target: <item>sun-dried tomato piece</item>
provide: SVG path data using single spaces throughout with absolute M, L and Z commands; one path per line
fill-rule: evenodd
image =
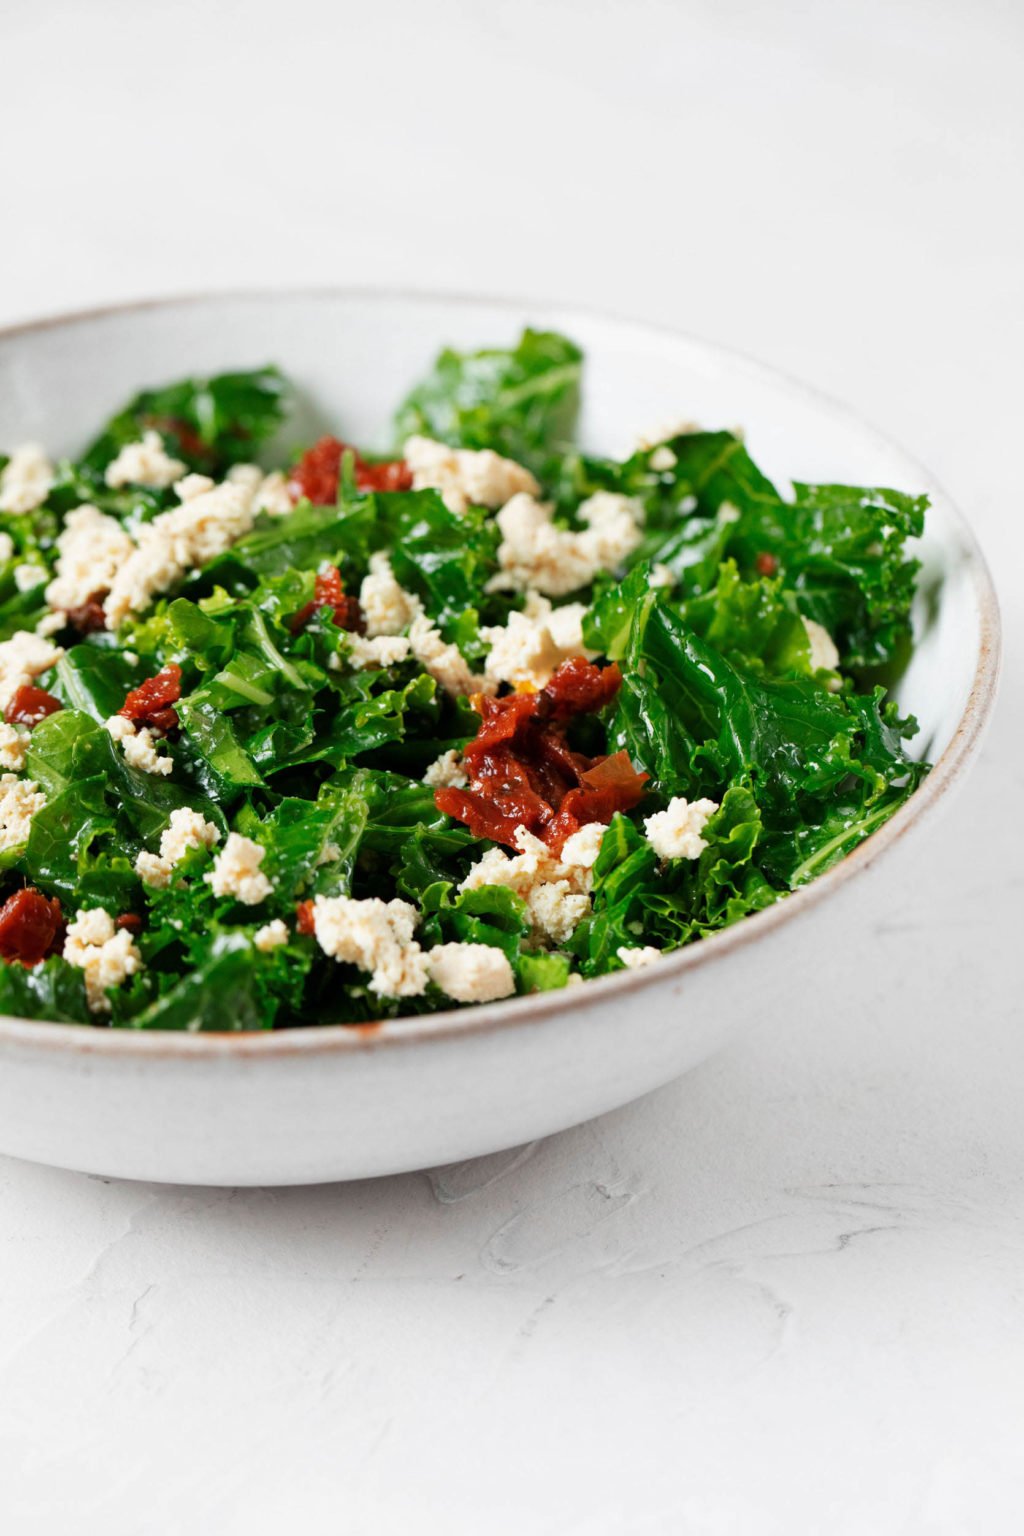
M 475 834 L 514 848 L 517 828 L 524 827 L 559 852 L 566 838 L 590 821 L 608 822 L 615 811 L 629 809 L 641 799 L 647 775 L 636 772 L 625 753 L 592 759 L 572 750 L 565 735 L 570 717 L 604 707 L 621 685 L 621 672 L 614 664 L 601 668 L 580 657 L 564 662 L 544 688 L 533 694 L 510 694 L 499 699 L 476 695 L 472 702 L 482 719 L 476 738 L 465 747 L 462 761 L 470 782 L 467 788 L 443 787 L 434 792 L 436 808 L 469 826 Z
M 315 931 L 313 918 L 314 904 L 312 900 L 305 900 L 296 903 L 296 925 L 298 933 L 311 937 Z
M 63 918 L 59 900 L 48 898 L 33 887 L 25 887 L 9 897 L 0 908 L 0 957 L 7 963 L 20 963 L 28 968 L 38 964 L 56 949 L 63 933 Z
M 67 611 L 67 623 L 82 636 L 101 631 L 106 628 L 106 618 L 102 601 L 106 595 L 105 589 L 98 589 L 81 604 Z
M 62 703 L 46 691 L 29 684 L 23 684 L 17 688 L 10 698 L 4 714 L 5 721 L 9 724 L 22 724 L 32 727 L 50 715 L 64 709 Z
M 582 657 L 572 657 L 561 664 L 542 692 L 549 698 L 557 716 L 594 712 L 608 704 L 621 687 L 622 675 L 616 662 L 600 667 Z
M 308 499 L 314 505 L 332 505 L 337 501 L 342 459 L 345 453 L 351 450 L 354 456 L 354 476 L 357 489 L 368 491 L 404 491 L 412 488 L 412 473 L 403 460 L 369 463 L 351 446 L 332 436 L 325 436 L 304 453 L 290 475 L 288 486 L 294 500 Z
M 293 634 L 301 630 L 320 607 L 329 607 L 332 611 L 333 622 L 339 628 L 359 634 L 365 634 L 366 622 L 359 600 L 344 593 L 342 579 L 338 567 L 328 566 L 317 573 L 313 600 L 297 611 L 290 621 L 290 628 Z
M 136 688 L 129 691 L 119 714 L 131 720 L 138 725 L 150 725 L 167 718 L 163 713 L 180 699 L 182 670 L 178 664 L 170 663 L 153 677 L 146 680 Z M 177 714 L 173 710 L 175 726 L 177 723 Z
M 118 916 L 115 920 L 115 928 L 126 930 L 135 936 L 141 933 L 143 928 L 143 920 L 141 916 L 133 912 L 126 912 Z
M 757 572 L 761 575 L 767 577 L 773 576 L 777 573 L 779 565 L 778 558 L 770 552 L 762 551 L 756 556 L 755 565 Z

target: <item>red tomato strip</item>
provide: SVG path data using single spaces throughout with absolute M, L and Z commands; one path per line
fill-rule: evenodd
M 175 663 L 170 663 L 154 676 L 128 692 L 119 714 L 139 725 L 166 731 L 177 726 L 179 717 L 172 706 L 181 698 L 181 667 Z
M 477 736 L 465 749 L 462 760 L 469 779 L 468 789 L 440 788 L 434 794 L 437 808 L 466 824 L 475 834 L 514 848 L 516 829 L 525 827 L 558 854 L 566 839 L 588 822 L 608 822 L 616 811 L 630 809 L 640 801 L 648 775 L 636 772 L 624 752 L 592 759 L 571 750 L 565 737 L 568 721 L 577 714 L 593 712 L 611 701 L 621 684 L 621 673 L 615 664 L 600 668 L 580 657 L 563 662 L 544 689 L 532 694 L 514 693 L 498 699 L 476 695 L 472 703 L 482 717 Z
M 44 690 L 29 684 L 23 684 L 16 689 L 8 703 L 4 716 L 5 721 L 9 724 L 23 724 L 32 727 L 50 715 L 61 710 L 63 706 L 60 701 Z
M 0 958 L 7 963 L 19 963 L 29 968 L 37 964 L 62 945 L 64 926 L 60 903 L 56 898 L 50 899 L 33 887 L 26 887 L 10 895 L 0 908 Z
M 306 499 L 315 505 L 333 505 L 337 500 L 342 458 L 351 446 L 332 436 L 325 436 L 307 450 L 293 470 L 289 482 L 289 491 L 295 501 Z M 354 448 L 353 450 L 356 489 L 367 491 L 404 491 L 412 488 L 412 474 L 403 460 L 369 463 Z
M 359 634 L 365 634 L 366 625 L 362 609 L 357 599 L 344 593 L 341 575 L 337 567 L 330 566 L 316 574 L 313 600 L 295 613 L 290 622 L 290 627 L 293 634 L 302 629 L 319 608 L 328 606 L 332 611 L 334 625 L 342 629 Z

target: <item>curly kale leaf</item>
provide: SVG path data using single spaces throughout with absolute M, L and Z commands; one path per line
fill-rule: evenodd
M 474 449 L 492 449 L 529 467 L 543 481 L 556 478 L 560 456 L 573 440 L 579 407 L 582 355 L 575 343 L 556 333 L 526 329 L 515 348 L 462 353 L 448 349 L 440 353 L 430 374 L 414 387 L 396 413 L 398 442 L 419 433 L 456 446 Z
M 226 373 L 208 378 L 187 379 L 156 389 L 143 390 L 114 415 L 83 455 L 77 469 L 88 477 L 102 479 L 102 473 L 124 445 L 137 441 L 148 428 L 159 432 L 170 454 L 185 461 L 191 469 L 217 476 L 236 463 L 253 459 L 281 424 L 285 413 L 287 384 L 277 367 L 270 366 L 259 369 Z

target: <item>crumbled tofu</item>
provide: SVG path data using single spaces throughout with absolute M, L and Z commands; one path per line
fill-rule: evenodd
M 201 566 L 226 550 L 251 529 L 255 516 L 253 492 L 248 485 L 228 482 L 195 491 L 187 482 L 207 477 L 189 477 L 175 487 L 183 502 L 140 527 L 137 547 L 116 573 L 105 603 L 107 627 L 115 630 L 131 613 L 144 611 L 157 595 L 175 585 L 190 569 Z
M 840 658 L 839 653 L 834 641 L 826 628 L 814 620 L 803 618 L 803 623 L 810 646 L 810 665 L 813 672 L 822 669 L 835 672 L 839 668 Z
M 46 600 L 52 609 L 65 610 L 80 606 L 96 594 L 108 591 L 118 570 L 135 551 L 135 543 L 116 519 L 87 504 L 70 511 L 56 545 L 58 554 L 55 578 L 47 585 Z
M 645 819 L 644 823 L 647 841 L 662 860 L 697 859 L 708 845 L 701 834 L 707 821 L 719 808 L 717 803 L 707 798 L 690 802 L 684 797 L 673 797 L 666 810 Z
M 377 669 L 391 666 L 407 659 L 411 652 L 410 640 L 404 636 L 380 636 L 370 639 L 354 634 L 349 634 L 346 655 L 351 665 L 358 669 Z M 328 665 L 332 670 L 339 670 L 343 665 L 340 655 L 335 654 L 330 657 Z
M 464 1003 L 483 1003 L 506 997 L 515 992 L 515 979 L 511 964 L 502 950 L 488 944 L 464 942 L 451 942 L 436 947 L 427 954 L 430 979 L 450 998 Z
M 424 784 L 434 788 L 448 787 L 463 788 L 467 786 L 468 778 L 462 767 L 461 757 L 458 751 L 452 749 L 440 755 L 426 770 L 423 777 Z
M 105 727 L 113 740 L 121 746 L 126 762 L 138 771 L 160 776 L 169 776 L 173 769 L 172 757 L 159 755 L 156 749 L 156 742 L 151 730 L 147 727 L 138 728 L 134 722 L 120 715 L 115 715 L 104 721 Z
M 594 822 L 585 825 L 577 832 L 565 840 L 560 857 L 561 863 L 567 866 L 575 866 L 588 870 L 592 869 L 597 860 L 607 827 L 604 823 Z
M 29 737 L 28 730 L 0 722 L 0 768 L 18 773 L 24 766 Z
M 121 983 L 142 968 L 142 957 L 129 931 L 116 929 L 113 919 L 102 909 L 79 909 L 75 920 L 68 927 L 62 957 L 69 963 L 83 969 L 88 1007 L 95 1013 L 111 1012 L 111 1005 L 106 990 Z
M 579 516 L 587 526 L 581 531 L 556 528 L 552 520 L 552 508 L 527 495 L 517 495 L 502 507 L 496 520 L 503 539 L 498 551 L 500 571 L 489 584 L 491 590 L 532 588 L 547 596 L 564 595 L 590 583 L 600 571 L 617 569 L 640 543 L 642 509 L 635 499 L 609 492 L 598 492 L 579 506 Z
M 11 535 L 5 532 L 0 532 L 0 564 L 6 563 L 12 559 L 14 554 L 14 543 Z
M 368 574 L 361 583 L 359 601 L 365 618 L 367 637 L 396 636 L 422 613 L 422 605 L 418 597 L 402 588 L 394 574 L 388 555 L 382 551 L 371 554 Z
M 182 476 L 187 467 L 183 462 L 169 456 L 159 433 L 153 430 L 147 430 L 141 440 L 125 445 L 106 469 L 104 479 L 108 487 L 118 488 L 131 484 L 157 489 L 166 489 Z
M 527 592 L 525 612 L 512 612 L 506 625 L 481 628 L 481 637 L 491 648 L 485 662 L 485 676 L 518 687 L 525 685 L 538 689 L 544 686 L 561 663 L 570 657 L 583 656 L 589 659 L 597 654 L 583 646 L 582 621 L 587 610 L 584 604 L 574 603 L 555 609 L 547 598 L 532 590 Z
M 420 614 L 412 622 L 408 638 L 413 656 L 441 687 L 454 696 L 482 693 L 494 694 L 497 685 L 493 679 L 475 675 L 456 646 L 445 642 L 433 622 L 424 614 Z
M 136 871 L 145 883 L 159 887 L 166 886 L 169 882 L 173 868 L 190 850 L 202 847 L 211 848 L 219 842 L 221 834 L 216 825 L 208 821 L 199 813 L 186 806 L 172 811 L 168 826 L 162 834 L 158 854 L 143 852 L 138 855 L 135 866 Z
M 515 833 L 519 854 L 512 857 L 500 849 L 489 849 L 471 869 L 458 889 L 467 890 L 487 885 L 498 885 L 510 888 L 525 901 L 532 922 L 535 940 L 564 943 L 589 910 L 592 881 L 591 865 L 597 854 L 599 836 L 587 827 L 566 842 L 561 859 L 555 858 L 543 842 L 521 827 Z
M 0 512 L 25 513 L 34 510 L 45 502 L 55 482 L 54 468 L 38 444 L 28 443 L 15 448 L 8 463 L 0 474 Z
M 175 483 L 173 488 L 181 504 L 186 504 L 213 490 L 216 485 L 215 480 L 204 474 L 192 471 Z M 250 495 L 253 490 L 253 484 L 249 476 L 243 476 L 241 480 L 233 479 L 230 471 L 227 478 L 228 482 L 239 486 Z
M 371 975 L 369 990 L 379 996 L 392 997 L 418 996 L 425 990 L 428 976 L 428 958 L 413 937 L 419 914 L 414 906 L 399 899 L 384 902 L 377 898 L 358 900 L 342 896 L 330 897 L 317 896 L 314 901 L 313 920 L 315 936 L 323 951 L 340 962 L 352 964 Z
M 23 847 L 28 839 L 32 818 L 46 803 L 46 798 L 34 781 L 18 779 L 14 773 L 4 773 L 0 778 L 0 853 Z
M 51 644 L 48 639 L 28 631 L 17 631 L 11 638 L 0 643 L 0 712 L 4 712 L 13 695 L 19 687 L 32 683 L 37 677 L 55 665 L 64 655 L 63 649 Z
M 639 434 L 636 440 L 636 447 L 640 452 L 654 449 L 679 436 L 689 435 L 701 430 L 698 425 L 687 419 L 677 418 L 662 424 L 646 432 Z
M 662 444 L 651 453 L 649 460 L 650 467 L 659 473 L 668 472 L 678 463 L 677 456 L 667 444 Z
M 265 512 L 274 516 L 280 516 L 292 512 L 294 505 L 288 487 L 287 477 L 282 470 L 270 472 L 262 478 L 256 490 L 253 504 L 255 512 Z
M 652 946 L 640 947 L 618 947 L 617 952 L 617 957 L 626 969 L 640 969 L 655 963 L 662 958 L 662 951 Z
M 27 592 L 39 585 L 47 579 L 48 573 L 44 567 L 34 563 L 23 563 L 16 566 L 13 573 L 15 584 L 19 592 Z
M 275 919 L 270 922 L 258 928 L 253 935 L 253 943 L 256 949 L 264 953 L 270 952 L 274 949 L 287 943 L 289 939 L 289 931 L 283 920 Z
M 413 436 L 404 445 L 404 458 L 412 473 L 414 490 L 437 489 L 451 512 L 462 515 L 471 505 L 498 508 L 519 492 L 535 495 L 540 488 L 534 476 L 521 465 L 490 450 L 473 450 L 453 449 L 442 443 L 420 436 Z
M 222 850 L 217 854 L 212 871 L 204 876 L 204 880 L 210 884 L 216 897 L 232 897 L 247 905 L 255 905 L 266 899 L 273 890 L 272 883 L 260 868 L 266 852 L 265 848 L 248 837 L 232 832 L 228 836 Z
M 39 637 L 48 638 L 57 633 L 64 628 L 67 622 L 67 613 L 62 610 L 55 610 L 46 614 L 40 619 L 35 628 L 35 632 Z

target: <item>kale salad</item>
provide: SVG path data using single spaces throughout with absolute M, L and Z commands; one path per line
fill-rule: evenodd
M 53 461 L 33 443 L 0 458 L 0 1013 L 108 1027 L 226 1031 L 361 1023 L 558 988 L 644 965 L 772 904 L 848 855 L 906 800 L 928 769 L 906 751 L 915 727 L 886 695 L 909 655 L 916 569 L 905 544 L 922 533 L 925 497 L 835 484 L 776 487 L 753 463 L 740 434 L 678 425 L 639 440 L 625 459 L 595 457 L 574 445 L 583 357 L 565 336 L 528 330 L 511 350 L 445 351 L 398 408 L 386 455 L 327 436 L 288 455 L 274 449 L 288 417 L 292 387 L 274 366 L 144 390 L 119 411 L 77 459 Z

